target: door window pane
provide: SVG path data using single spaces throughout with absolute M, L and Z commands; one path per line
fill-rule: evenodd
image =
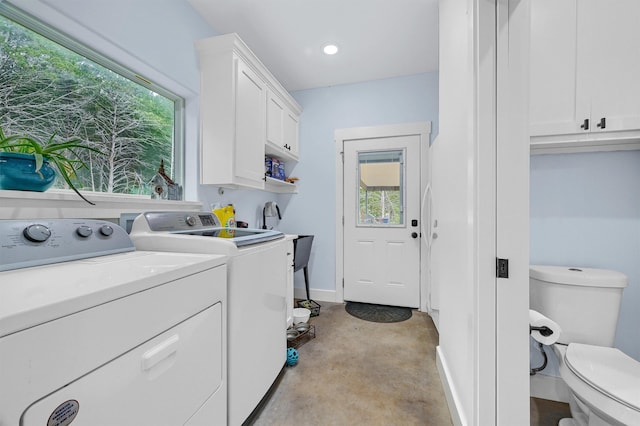
M 404 225 L 404 150 L 391 150 L 389 151 L 374 151 L 358 152 L 358 203 L 359 209 L 357 226 L 393 226 Z

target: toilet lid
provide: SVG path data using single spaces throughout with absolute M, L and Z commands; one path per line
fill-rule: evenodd
M 591 386 L 621 403 L 635 410 L 640 410 L 640 363 L 614 348 L 573 343 L 568 346 L 565 356 L 565 362 L 571 371 Z

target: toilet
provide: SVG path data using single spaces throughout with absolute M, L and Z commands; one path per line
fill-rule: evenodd
M 613 347 L 622 294 L 627 284 L 627 277 L 620 272 L 598 269 L 555 266 L 532 266 L 530 268 L 530 307 L 557 323 L 562 330 L 553 349 L 559 361 L 561 376 L 571 392 L 570 405 L 572 419 L 561 419 L 559 426 L 640 425 L 640 363 Z

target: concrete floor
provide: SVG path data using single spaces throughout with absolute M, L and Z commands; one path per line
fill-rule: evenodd
M 559 420 L 565 418 L 571 418 L 569 404 L 537 398 L 530 398 L 530 410 L 531 426 L 554 426 L 558 425 Z
M 299 346 L 299 363 L 293 367 L 286 367 L 279 383 L 253 422 L 255 426 L 270 425 L 408 425 L 447 426 L 452 424 L 436 366 L 435 348 L 438 342 L 438 335 L 430 316 L 414 310 L 411 318 L 405 322 L 385 324 L 364 321 L 347 314 L 343 304 L 322 303 L 320 314 L 309 321 L 316 327 L 316 337 Z M 531 399 L 532 426 L 557 425 L 557 419 L 567 415 L 566 405 L 543 400 Z

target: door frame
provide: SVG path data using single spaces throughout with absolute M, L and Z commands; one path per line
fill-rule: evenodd
M 530 392 L 529 365 L 529 335 L 521 332 L 529 323 L 529 168 L 530 150 L 529 119 L 529 49 L 530 27 L 530 0 L 497 0 L 495 9 L 496 42 L 496 80 L 495 93 L 496 105 L 495 198 L 495 237 L 496 257 L 509 259 L 509 278 L 496 278 L 495 289 L 495 357 L 496 409 L 495 423 L 499 425 L 518 424 L 529 424 L 529 398 Z
M 335 144 L 336 196 L 335 222 L 336 226 L 335 251 L 336 255 L 335 286 L 336 290 L 335 301 L 339 303 L 344 302 L 344 226 L 343 222 L 344 212 L 344 175 L 343 148 L 345 143 L 355 140 L 417 135 L 420 139 L 420 195 L 425 191 L 429 172 L 423 168 L 428 165 L 428 150 L 431 132 L 431 122 L 418 122 L 399 124 L 352 128 L 336 129 L 334 139 Z M 428 281 L 426 263 L 426 252 L 420 244 L 420 310 L 426 310 L 428 290 Z M 421 210 L 420 200 L 417 200 Z M 423 213 L 420 211 L 420 219 Z
M 468 250 L 460 268 L 465 268 L 464 274 L 451 274 L 441 294 L 440 329 L 437 364 L 454 425 L 529 425 L 528 335 L 522 331 L 528 325 L 529 173 L 528 93 L 529 19 L 529 0 L 441 0 L 439 9 L 441 29 L 440 63 L 441 69 L 439 123 L 439 143 L 454 144 L 460 152 L 454 173 L 464 167 L 468 183 L 463 204 L 467 216 L 457 215 L 451 219 L 454 226 L 465 227 L 464 235 L 451 243 L 450 250 Z M 496 261 L 498 257 L 509 261 L 508 278 L 497 278 Z M 462 295 L 460 289 L 471 290 Z M 461 194 L 452 194 L 458 201 Z M 447 81 L 443 87 L 443 75 Z

